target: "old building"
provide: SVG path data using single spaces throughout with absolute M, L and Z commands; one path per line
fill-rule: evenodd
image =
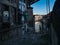
M 31 5 L 40 0 L 32 0 L 34 1 L 31 0 L 26 2 L 28 2 L 27 10 L 28 14 L 28 23 L 30 27 L 34 27 L 34 20 L 33 11 L 33 7 L 31 7 Z
M 27 0 L 1 0 L 0 3 L 0 26 L 2 27 L 2 25 L 6 25 L 9 27 L 11 25 L 20 25 L 22 22 L 22 18 L 23 16 L 25 23 L 27 21 L 28 22 L 29 26 L 33 26 L 33 8 L 30 6 L 39 0 L 32 0 L 34 1 L 30 0 L 29 1 Z M 26 17 L 28 17 L 27 19 L 26 21 Z M 30 23 L 31 24 L 29 24 L 29 23 Z M 3 26 L 4 27 L 6 26 Z
M 18 9 L 18 0 L 0 0 L 0 18 L 1 16 L 0 21 L 0 25 L 10 25 L 17 24 L 17 15 L 18 11 L 17 13 Z
M 41 32 L 42 30 L 42 25 L 41 20 L 43 17 L 43 15 L 40 15 L 36 14 L 35 16 L 34 14 L 35 20 L 35 24 L 34 22 L 35 26 L 35 32 Z
M 30 1 L 26 0 L 19 0 L 19 5 L 20 13 L 19 13 L 21 18 L 20 19 L 21 21 L 20 22 L 24 21 L 24 23 L 28 23 L 29 28 L 30 27 L 33 27 L 33 22 L 34 24 L 33 18 L 34 20 L 33 15 L 33 7 L 30 6 L 39 0 L 33 0 L 35 1 L 29 0 Z

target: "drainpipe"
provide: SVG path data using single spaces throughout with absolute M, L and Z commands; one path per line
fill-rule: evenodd
M 11 27 L 11 6 L 9 6 L 9 21 Z M 11 0 L 9 1 L 11 4 Z

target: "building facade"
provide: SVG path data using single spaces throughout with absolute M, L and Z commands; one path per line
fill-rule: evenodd
M 33 27 L 33 7 L 31 7 L 32 4 L 38 1 L 39 0 L 32 0 L 34 1 L 30 0 L 29 1 L 27 0 L 21 0 L 23 1 L 20 0 L 19 4 L 19 8 L 21 12 L 20 14 L 21 14 L 23 18 L 21 18 L 22 21 L 23 19 L 26 24 L 27 22 L 29 27 Z
M 43 15 L 36 15 L 38 14 L 34 15 L 35 19 L 35 32 L 37 32 L 41 33 L 42 31 L 42 25 L 41 20 L 43 17 Z
M 0 25 L 11 25 L 17 24 L 17 19 L 18 21 L 17 17 L 18 11 L 18 0 L 0 0 L 0 18 L 1 16 L 0 21 Z M 2 27 L 3 27 L 4 26 L 2 26 Z M 8 27 L 9 27 L 10 26 L 8 26 Z
M 13 30 L 10 29 L 10 31 L 5 31 L 5 29 L 4 28 L 10 27 L 11 25 L 14 25 L 15 26 L 16 25 L 17 26 L 17 25 L 21 25 L 21 24 L 23 21 L 22 20 L 24 20 L 25 21 L 28 22 L 28 21 L 26 21 L 25 17 L 26 18 L 26 16 L 28 16 L 28 11 L 27 11 L 27 7 L 29 7 L 31 4 L 35 3 L 37 0 L 0 0 L 0 27 L 3 27 L 4 30 L 3 30 L 2 33 L 0 33 L 0 38 L 2 41 L 0 41 L 1 42 L 3 43 L 3 45 L 5 44 L 6 45 L 12 44 L 13 42 L 15 42 L 14 45 L 16 44 L 15 39 L 17 41 L 17 39 L 19 39 L 22 33 L 22 31 L 21 29 L 20 26 L 19 26 L 19 28 L 15 28 L 14 30 L 13 26 L 12 26 Z M 11 42 L 7 40 L 11 40 Z M 29 14 L 30 16 L 31 14 Z M 5 31 L 4 33 L 3 31 Z M 5 40 L 3 41 L 3 40 Z M 29 19 L 29 18 L 28 18 Z M 1 31 L 0 31 L 1 32 Z M 13 41 L 14 40 L 14 41 Z
M 30 1 L 26 0 L 0 0 L 0 28 L 2 24 L 3 25 L 6 25 L 7 24 L 9 28 L 9 25 L 20 25 L 22 22 L 22 15 L 24 19 L 24 21 L 26 21 L 25 17 L 28 16 L 29 17 L 28 20 L 30 20 L 30 23 L 32 19 L 30 17 L 34 18 L 33 17 L 32 14 L 33 16 L 33 8 L 31 7 L 30 6 L 34 3 L 38 1 L 39 0 L 33 0 L 35 1 L 29 0 Z

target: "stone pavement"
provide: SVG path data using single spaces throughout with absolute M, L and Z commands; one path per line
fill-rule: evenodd
M 10 31 L 5 33 L 1 33 L 0 36 L 1 37 L 0 40 L 0 45 L 48 45 L 49 44 L 49 40 L 48 39 L 44 39 L 42 35 L 41 37 L 41 34 L 37 33 L 33 33 L 31 32 L 27 33 L 27 32 L 23 34 L 25 35 L 22 34 L 22 30 L 19 28 L 14 29 L 16 30 L 10 30 Z

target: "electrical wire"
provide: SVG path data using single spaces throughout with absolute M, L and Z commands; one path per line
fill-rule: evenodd
M 50 18 L 50 0 L 46 0 L 46 5 L 47 17 L 49 18 L 48 21 Z M 48 26 L 49 30 L 49 41 L 50 43 L 49 44 L 53 43 L 52 42 L 52 36 L 51 31 L 52 33 L 51 29 L 51 25 L 50 24 L 52 23 L 48 22 L 49 28 Z
M 46 8 L 47 14 L 50 13 L 50 0 L 46 0 Z

